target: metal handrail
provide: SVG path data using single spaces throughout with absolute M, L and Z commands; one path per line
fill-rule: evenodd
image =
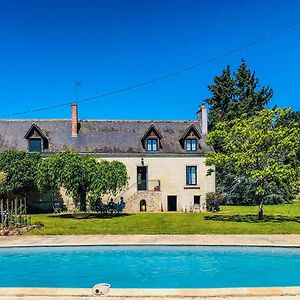
M 145 183 L 147 184 L 147 188 L 144 190 L 139 190 L 142 191 L 161 191 L 161 185 L 160 180 L 145 180 L 143 181 L 137 181 L 132 184 L 124 190 L 117 194 L 116 197 L 118 199 L 122 197 L 126 199 L 127 198 L 131 196 L 131 193 L 129 196 L 128 193 L 133 191 L 132 190 L 134 187 L 135 189 L 134 193 L 135 192 L 139 191 L 138 188 L 138 184 Z M 126 197 L 127 194 L 128 196 Z

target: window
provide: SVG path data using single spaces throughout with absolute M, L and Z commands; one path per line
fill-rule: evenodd
M 197 167 L 195 166 L 187 166 L 186 169 L 186 185 L 197 185 Z
M 186 151 L 196 151 L 197 149 L 197 139 L 186 139 Z
M 158 140 L 156 139 L 147 139 L 147 151 L 157 151 L 158 149 Z
M 194 205 L 197 204 L 201 205 L 200 204 L 200 196 L 199 195 L 195 195 L 194 198 Z
M 29 144 L 28 150 L 31 152 L 42 152 L 42 142 L 40 138 L 30 138 L 28 142 Z

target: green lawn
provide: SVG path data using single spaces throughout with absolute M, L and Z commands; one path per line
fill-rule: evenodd
M 33 230 L 25 233 L 29 235 L 33 234 L 38 235 L 48 234 L 52 235 L 59 234 L 289 234 L 296 233 L 300 234 L 300 202 L 295 202 L 292 204 L 288 204 L 269 206 L 265 206 L 264 212 L 266 216 L 266 220 L 262 222 L 257 222 L 256 217 L 257 207 L 250 206 L 242 206 L 238 207 L 230 206 L 225 206 L 221 207 L 221 212 L 213 214 L 213 213 L 143 213 L 113 217 L 97 217 L 89 219 L 80 220 L 69 218 L 64 215 L 31 215 L 32 222 L 41 222 L 45 227 Z

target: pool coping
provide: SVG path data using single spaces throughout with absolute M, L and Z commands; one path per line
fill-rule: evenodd
M 130 288 L 125 289 L 113 288 L 110 291 L 105 297 L 121 297 L 119 298 L 128 297 L 151 297 L 155 298 L 168 297 L 224 297 L 263 296 L 295 296 L 300 295 L 300 286 L 296 286 L 292 287 L 258 287 L 236 288 L 207 288 L 185 289 L 154 289 L 140 288 L 142 289 Z M 0 288 L 0 296 L 7 296 L 5 297 L 13 296 L 17 297 L 44 296 L 52 297 L 59 296 L 84 297 L 89 296 L 93 296 L 93 290 L 86 288 Z M 97 296 L 100 298 L 104 296 Z
M 114 246 L 121 245 L 125 246 L 132 245 L 153 245 L 208 246 L 245 246 L 268 247 L 300 247 L 300 235 L 294 234 L 289 235 L 277 234 L 275 235 L 55 235 L 33 236 L 0 236 L 0 247 L 29 247 L 38 246 L 42 247 L 51 246 L 99 246 L 103 245 Z

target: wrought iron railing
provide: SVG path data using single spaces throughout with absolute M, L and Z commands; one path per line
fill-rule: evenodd
M 135 182 L 129 186 L 124 190 L 119 193 L 116 197 L 116 199 L 120 199 L 122 196 L 125 200 L 127 199 L 132 195 L 137 192 L 148 191 L 161 191 L 161 187 L 160 180 L 141 180 L 136 182 Z
M 137 190 L 140 191 L 160 191 L 161 187 L 160 186 L 160 180 L 141 180 L 137 182 Z

